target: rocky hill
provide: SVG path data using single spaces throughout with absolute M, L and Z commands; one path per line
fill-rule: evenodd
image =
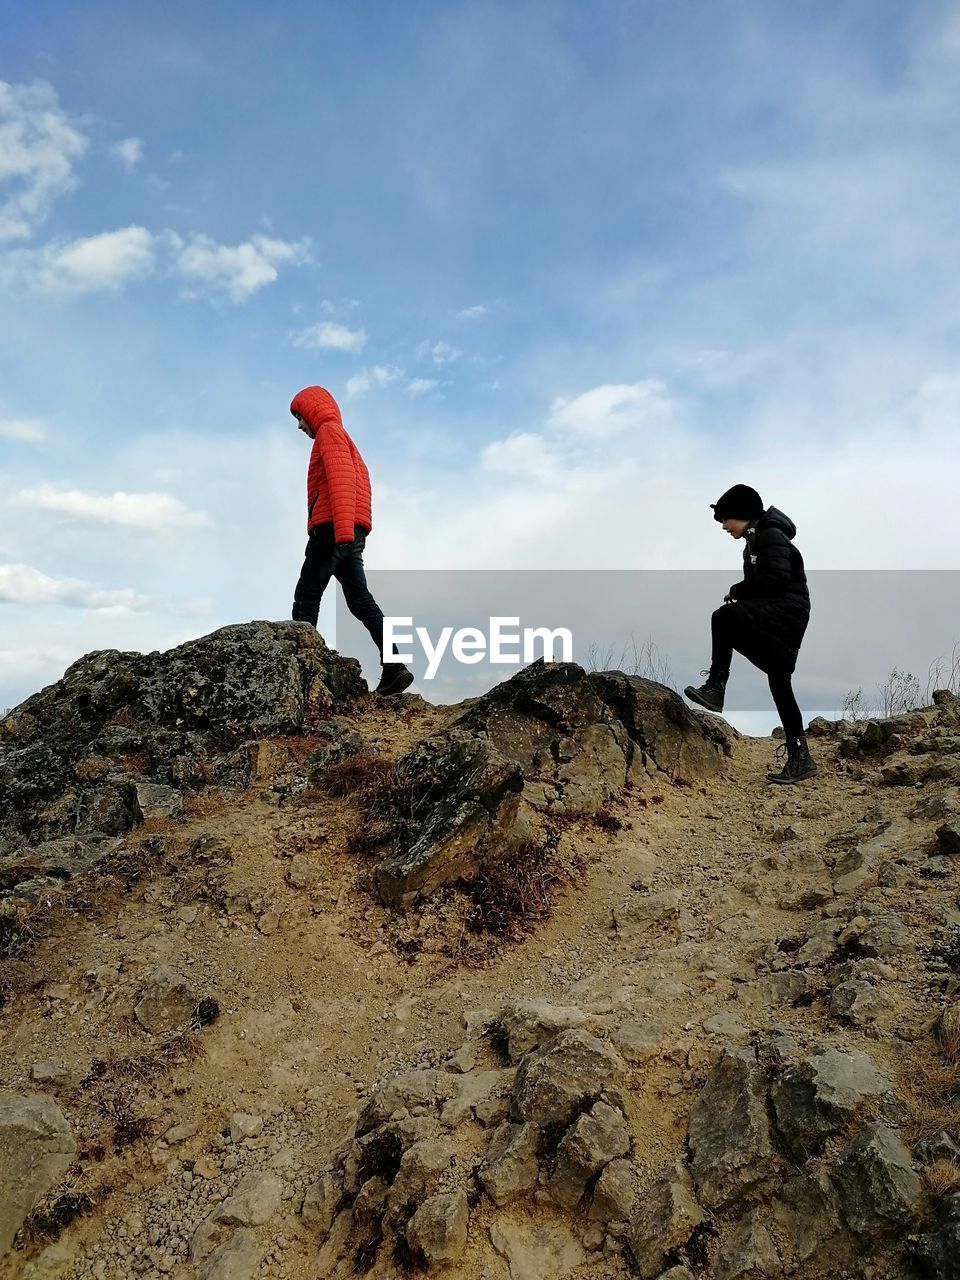
M 742 738 L 718 719 L 691 713 L 669 689 L 633 677 L 537 663 L 482 697 L 452 708 L 368 697 L 357 664 L 334 653 L 306 625 L 258 623 L 226 629 L 165 654 L 93 653 L 0 721 L 0 1276 L 205 1280 L 442 1274 L 457 1280 L 755 1277 L 960 1277 L 960 700 L 943 692 L 929 709 L 892 720 L 813 725 L 820 777 L 797 788 L 768 787 L 774 741 Z

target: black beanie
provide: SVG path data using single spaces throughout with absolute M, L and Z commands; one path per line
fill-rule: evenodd
M 762 515 L 765 509 L 761 498 L 757 491 L 746 485 L 738 484 L 727 490 L 711 507 L 714 511 L 714 519 L 720 523 L 729 518 L 752 520 Z

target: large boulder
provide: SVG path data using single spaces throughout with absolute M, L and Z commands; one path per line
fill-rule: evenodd
M 575 663 L 546 664 L 540 659 L 470 704 L 455 723 L 486 738 L 502 755 L 520 764 L 525 774 L 537 777 L 538 798 L 550 809 L 571 813 L 594 812 L 629 781 L 638 781 L 646 771 L 662 771 L 675 780 L 689 781 L 717 773 L 722 749 L 707 725 L 687 709 L 680 696 L 663 685 L 619 672 L 589 673 Z
M 7 1095 L 0 1095 L 0 1256 L 6 1253 L 26 1217 L 57 1183 L 74 1159 L 76 1147 L 69 1124 L 55 1102 L 45 1095 Z
M 367 692 L 357 663 L 330 650 L 315 630 L 306 624 L 255 622 L 224 628 L 168 651 L 145 654 L 112 650 L 92 652 L 72 665 L 61 679 L 26 700 L 0 721 L 0 788 L 5 798 L 0 844 L 26 836 L 32 843 L 80 833 L 123 834 L 153 812 L 177 809 L 176 792 L 214 785 L 245 786 L 251 780 L 251 754 L 241 746 L 250 739 L 301 733 L 307 716 L 330 715 L 348 708 Z M 148 790 L 144 784 L 160 785 L 169 791 Z
M 715 775 L 719 771 L 722 754 L 721 742 L 707 719 L 694 715 L 676 692 L 661 684 L 636 676 L 628 676 L 618 671 L 591 674 L 591 682 L 613 714 L 621 721 L 635 747 L 661 771 L 673 780 L 690 782 Z

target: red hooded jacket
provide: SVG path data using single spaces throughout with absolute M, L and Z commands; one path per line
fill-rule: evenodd
M 333 522 L 336 543 L 352 542 L 355 536 L 354 525 L 360 525 L 369 532 L 372 528 L 370 483 L 368 471 L 355 445 L 343 427 L 339 407 L 330 393 L 322 387 L 312 386 L 298 392 L 291 404 L 291 413 L 304 419 L 314 432 L 314 440 L 309 463 L 307 483 L 308 515 L 308 531 L 324 523 Z

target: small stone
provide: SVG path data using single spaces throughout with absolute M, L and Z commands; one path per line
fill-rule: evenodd
M 171 1126 L 163 1135 L 165 1142 L 170 1146 L 174 1146 L 186 1141 L 195 1136 L 198 1131 L 198 1124 L 187 1122 Z
M 193 1171 L 194 1176 L 209 1180 L 217 1178 L 220 1173 L 220 1168 L 216 1161 L 207 1155 L 203 1155 L 194 1162 Z
M 253 1231 L 242 1229 L 233 1233 L 228 1240 L 212 1253 L 199 1273 L 199 1280 L 251 1280 L 258 1268 L 259 1254 L 256 1237 Z
M 541 1132 L 539 1125 L 531 1123 L 515 1124 L 505 1121 L 494 1133 L 486 1158 L 480 1169 L 479 1180 L 496 1204 L 501 1207 L 518 1196 L 530 1191 L 536 1186 L 539 1172 L 537 1156 Z
M 639 1200 L 636 1212 L 630 1222 L 627 1237 L 629 1248 L 641 1277 L 650 1280 L 660 1275 L 667 1255 L 685 1245 L 704 1217 L 694 1195 L 689 1173 L 679 1161 L 662 1174 Z
M 155 818 L 169 818 L 179 816 L 183 809 L 183 794 L 172 787 L 154 783 L 136 783 L 135 788 L 136 798 L 142 820 L 146 821 Z
M 541 1125 L 555 1123 L 569 1124 L 579 1106 L 586 1098 L 598 1096 L 604 1088 L 618 1079 L 624 1070 L 623 1060 L 599 1039 L 580 1030 L 567 1030 L 546 1046 L 526 1055 L 520 1065 L 511 1113 L 519 1121 L 531 1121 Z
M 629 1219 L 633 1211 L 637 1189 L 636 1175 L 630 1161 L 626 1159 L 613 1159 L 602 1171 L 595 1185 L 589 1211 L 589 1217 L 603 1222 L 621 1222 Z
M 717 1272 L 717 1280 L 753 1280 L 760 1277 L 773 1277 L 782 1275 L 779 1255 L 768 1232 L 759 1221 L 756 1211 L 752 1211 L 740 1222 L 733 1235 L 721 1248 Z
M 31 1079 L 38 1083 L 52 1083 L 64 1080 L 67 1074 L 66 1070 L 61 1062 L 55 1060 L 35 1061 L 31 1068 Z
M 922 1182 L 912 1167 L 909 1153 L 895 1131 L 882 1124 L 870 1124 L 839 1155 L 831 1172 L 844 1217 L 851 1229 L 859 1235 L 869 1237 L 886 1234 L 901 1237 L 918 1221 L 923 1200 Z
M 864 1027 L 876 1022 L 879 1016 L 890 1007 L 890 1001 L 870 983 L 862 980 L 851 980 L 840 983 L 834 990 L 831 997 L 830 1008 L 833 1015 L 855 1026 Z
M 457 1261 L 466 1247 L 469 1217 L 467 1195 L 462 1191 L 435 1195 L 423 1201 L 408 1223 L 406 1229 L 406 1238 L 412 1249 L 423 1254 L 428 1264 L 449 1264 Z
M 917 1159 L 924 1165 L 931 1165 L 938 1160 L 946 1160 L 960 1166 L 960 1147 L 952 1135 L 944 1129 L 931 1137 L 918 1142 L 914 1150 Z
M 461 1073 L 467 1073 L 472 1071 L 476 1064 L 476 1047 L 472 1042 L 467 1042 L 448 1058 L 446 1064 L 449 1069 Z
M 215 1212 L 215 1220 L 221 1223 L 252 1227 L 261 1225 L 269 1220 L 278 1209 L 282 1198 L 283 1184 L 279 1177 L 270 1171 L 262 1174 L 251 1174 L 241 1181 L 234 1195 L 223 1202 Z
M 75 1157 L 76 1147 L 68 1121 L 54 1101 L 44 1094 L 26 1095 L 0 1094 L 0 1256 L 6 1253 L 24 1220 L 46 1194 L 53 1189 Z
M 264 1125 L 263 1116 L 240 1112 L 236 1112 L 231 1115 L 229 1123 L 231 1142 L 237 1143 L 245 1139 L 258 1137 L 262 1132 Z
M 160 966 L 150 974 L 141 990 L 140 998 L 133 1011 L 137 1020 L 144 1029 L 154 1034 L 183 1028 L 192 1020 L 198 1001 L 186 978 L 168 966 Z
M 728 1048 L 724 1051 L 691 1109 L 688 1130 L 692 1173 L 702 1202 L 711 1209 L 722 1209 L 737 1201 L 771 1172 L 775 1161 L 770 1136 L 766 1105 L 766 1078 L 753 1048 Z
M 507 1049 L 511 1062 L 518 1062 L 523 1056 L 553 1039 L 562 1031 L 580 1027 L 587 1021 L 586 1015 L 576 1006 L 557 1006 L 543 1000 L 520 1000 L 505 1006 L 497 1016 L 496 1024 L 507 1039 Z
M 845 1052 L 830 1048 L 811 1055 L 796 1066 L 787 1066 L 775 1080 L 771 1089 L 771 1099 L 778 1126 L 795 1158 L 804 1160 L 818 1151 L 827 1137 L 843 1130 L 866 1100 L 880 1097 L 891 1089 L 891 1083 L 876 1067 L 869 1055 L 859 1051 Z
M 280 914 L 275 910 L 271 909 L 264 912 L 257 920 L 257 928 L 260 933 L 265 936 L 270 936 L 276 932 L 279 927 L 280 921 Z
M 287 881 L 292 887 L 300 889 L 309 889 L 314 887 L 320 879 L 320 869 L 316 864 L 303 854 L 295 854 L 291 861 L 287 873 Z
M 683 895 L 680 890 L 672 889 L 658 893 L 646 895 L 634 892 L 614 910 L 614 924 L 618 932 L 631 936 L 639 935 L 661 925 L 677 925 Z
M 567 1131 L 558 1146 L 556 1170 L 548 1185 L 551 1193 L 556 1202 L 568 1208 L 574 1208 L 582 1198 L 588 1182 L 598 1174 L 610 1161 L 627 1153 L 630 1148 L 630 1140 L 623 1114 L 617 1109 L 599 1101 L 588 1112 L 581 1115 Z
M 629 1021 L 620 1026 L 613 1038 L 614 1043 L 627 1062 L 638 1064 L 657 1056 L 670 1029 L 669 1025 L 655 1019 Z
M 325 1172 L 318 1181 L 310 1185 L 305 1192 L 301 1212 L 304 1221 L 317 1228 L 322 1238 L 329 1234 L 344 1197 L 344 1181 L 342 1175 L 334 1172 Z
M 734 1038 L 746 1035 L 745 1029 L 730 1010 L 722 1010 L 703 1021 L 704 1030 L 711 1034 Z

